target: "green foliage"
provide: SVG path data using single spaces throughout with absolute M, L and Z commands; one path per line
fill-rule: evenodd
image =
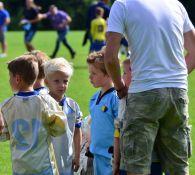
M 63 10 L 67 12 L 72 18 L 71 28 L 74 29 L 84 29 L 86 25 L 86 20 L 87 10 L 89 6 L 92 2 L 95 2 L 92 0 L 35 0 L 35 3 L 41 7 L 41 13 L 43 13 L 47 12 L 48 9 L 51 4 L 55 4 L 60 10 Z M 25 1 L 23 0 L 4 0 L 5 7 L 10 13 L 12 22 L 11 23 L 9 26 L 9 29 L 12 30 L 19 30 L 21 29 L 19 25 L 18 24 L 23 15 L 23 10 L 25 5 Z M 48 21 L 44 21 L 39 23 L 39 29 L 43 30 L 44 29 L 51 29 L 50 25 L 49 25 Z

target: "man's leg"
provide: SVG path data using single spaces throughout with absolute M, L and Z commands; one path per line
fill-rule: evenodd
M 137 93 L 129 94 L 127 101 L 126 110 L 124 116 L 123 126 L 121 130 L 121 141 L 120 145 L 121 151 L 121 168 L 127 171 L 129 175 L 137 175 L 139 174 L 146 175 L 150 173 L 151 161 L 152 154 L 154 142 L 156 137 L 159 126 L 158 120 L 166 113 L 167 107 L 166 89 L 162 89 L 163 92 L 161 92 L 161 89 L 156 89 Z
M 55 48 L 51 56 L 49 57 L 54 58 L 55 58 L 58 51 L 60 47 L 60 42 L 61 42 L 59 38 L 57 38 Z
M 62 41 L 64 45 L 69 51 L 71 55 L 71 58 L 74 58 L 76 53 L 75 52 L 69 44 L 66 38 L 66 35 Z
M 27 51 L 31 52 L 32 51 L 36 49 L 34 47 L 31 43 L 31 42 L 36 32 L 36 30 L 32 29 L 25 31 L 24 40 L 25 40 L 25 44 Z
M 188 102 L 187 91 L 183 89 L 175 88 L 169 88 L 169 90 L 168 94 L 170 94 L 169 105 L 169 109 L 166 114 L 160 121 L 160 126 L 157 138 L 157 142 L 156 144 L 158 149 L 158 153 L 162 164 L 166 171 L 170 173 L 170 175 L 188 175 L 189 173 L 188 158 L 191 155 L 190 150 L 190 139 L 188 123 Z

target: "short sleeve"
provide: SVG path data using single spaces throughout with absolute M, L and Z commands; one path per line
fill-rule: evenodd
M 75 127 L 77 128 L 81 128 L 82 122 L 82 117 L 83 115 L 77 103 L 76 104 L 76 118 Z
M 108 20 L 108 26 L 107 31 L 110 32 L 116 32 L 122 34 L 124 34 L 125 28 L 125 8 L 124 4 L 120 3 L 122 2 L 115 1 L 115 2 L 112 7 L 110 13 Z
M 5 11 L 5 14 L 6 18 L 10 18 L 10 15 L 8 11 Z
M 182 10 L 184 16 L 184 20 L 183 31 L 184 33 L 188 32 L 194 28 L 194 27 L 190 19 L 186 10 L 183 6 L 182 4 L 182 8 L 183 12 Z

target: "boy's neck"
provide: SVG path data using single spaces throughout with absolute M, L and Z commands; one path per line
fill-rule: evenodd
M 57 102 L 60 102 L 64 97 L 64 95 L 60 96 L 61 97 L 54 95 L 56 94 L 54 94 L 50 92 L 49 91 L 49 95 L 54 98 Z
M 41 87 L 45 87 L 44 79 L 37 79 L 37 80 L 34 85 L 34 87 L 33 85 L 34 89 L 37 89 Z
M 27 92 L 34 91 L 33 86 L 34 85 L 26 87 L 22 87 L 17 91 L 22 92 Z
M 111 82 L 109 82 L 105 84 L 101 89 L 101 94 L 103 94 L 108 90 L 113 87 L 113 83 Z

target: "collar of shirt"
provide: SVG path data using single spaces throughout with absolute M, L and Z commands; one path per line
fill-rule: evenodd
M 101 90 L 100 92 L 97 99 L 96 104 L 97 105 L 98 105 L 103 97 L 108 94 L 114 91 L 115 90 L 113 86 L 112 88 L 108 89 L 107 91 L 102 94 L 101 95 Z
M 14 95 L 26 97 L 29 96 L 37 95 L 40 94 L 36 91 L 31 91 L 27 92 L 19 92 Z

